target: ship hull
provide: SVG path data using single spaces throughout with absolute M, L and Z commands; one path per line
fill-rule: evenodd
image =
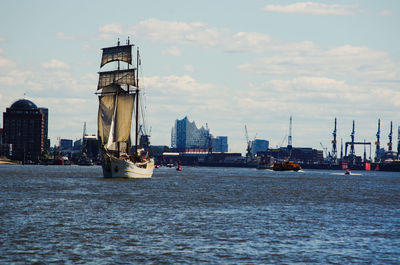
M 142 179 L 151 178 L 153 173 L 154 167 L 154 161 L 155 160 L 151 159 L 147 162 L 135 163 L 129 160 L 124 159 L 120 159 L 113 157 L 109 156 L 104 159 L 102 164 L 103 174 L 105 178 L 121 178 L 138 179 Z

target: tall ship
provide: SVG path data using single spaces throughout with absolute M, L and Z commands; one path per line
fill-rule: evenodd
M 134 67 L 132 60 L 132 53 L 133 45 L 128 38 L 126 45 L 120 45 L 119 39 L 117 46 L 111 47 L 103 48 L 100 68 L 112 62 L 116 65 L 111 71 L 103 71 L 99 72 L 99 79 L 96 93 L 99 99 L 98 120 L 98 135 L 102 157 L 102 164 L 103 174 L 105 178 L 151 178 L 153 173 L 154 165 L 154 159 L 149 156 L 148 152 L 144 146 L 139 145 L 139 138 L 144 125 L 144 117 L 143 112 L 140 107 L 141 101 L 139 83 L 139 71 L 140 62 L 139 49 L 137 49 L 136 58 L 136 67 Z M 131 131 L 131 127 L 134 132 L 134 145 L 132 148 Z M 148 139 L 148 135 L 144 135 Z

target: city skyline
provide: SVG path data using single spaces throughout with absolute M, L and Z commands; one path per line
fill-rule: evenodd
M 293 115 L 293 146 L 311 147 L 321 149 L 320 142 L 330 149 L 335 116 L 338 120 L 337 139 L 340 153 L 340 138 L 349 142 L 353 119 L 356 123 L 356 140 L 375 142 L 378 119 L 381 119 L 381 147 L 387 148 L 390 121 L 393 121 L 393 132 L 395 141 L 400 120 L 396 112 L 400 106 L 400 57 L 398 32 L 400 4 L 396 1 L 269 1 L 254 0 L 245 2 L 219 1 L 171 1 L 167 2 L 157 1 L 99 1 L 95 3 L 73 1 L 65 2 L 41 1 L 5 1 L 0 5 L 5 12 L 0 19 L 0 107 L 3 113 L 13 102 L 25 97 L 39 106 L 49 108 L 49 136 L 53 146 L 58 137 L 73 140 L 82 137 L 83 123 L 87 122 L 87 134 L 97 133 L 97 98 L 95 94 L 100 63 L 101 48 L 115 45 L 118 37 L 123 44 L 128 37 L 140 48 L 142 61 L 141 81 L 146 97 L 146 109 L 153 145 L 170 145 L 170 132 L 175 120 L 186 116 L 200 127 L 207 123 L 212 135 L 226 135 L 229 139 L 229 151 L 245 153 L 246 145 L 244 126 L 248 125 L 249 137 L 270 140 L 270 147 L 280 146 L 289 131 L 289 116 Z M 116 9 L 121 13 L 110 12 Z

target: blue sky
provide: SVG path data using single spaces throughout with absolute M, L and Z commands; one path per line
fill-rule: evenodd
M 15 101 L 25 96 L 40 106 L 49 108 L 49 135 L 53 145 L 58 137 L 76 140 L 81 137 L 84 121 L 90 134 L 96 133 L 97 99 L 95 95 L 102 47 L 113 46 L 119 37 L 122 42 L 129 36 L 140 49 L 142 60 L 142 83 L 145 89 L 148 123 L 151 127 L 152 145 L 170 145 L 170 132 L 175 120 L 187 116 L 199 126 L 207 123 L 213 135 L 227 135 L 230 151 L 245 153 L 245 141 L 244 124 L 248 127 L 250 138 L 268 139 L 274 147 L 281 144 L 288 132 L 289 116 L 293 115 L 293 146 L 321 148 L 320 142 L 330 149 L 334 118 L 338 117 L 338 140 L 349 141 L 353 118 L 356 122 L 356 141 L 376 141 L 377 119 L 381 118 L 382 144 L 386 146 L 390 120 L 394 123 L 395 139 L 400 121 L 398 114 L 400 107 L 400 74 L 399 1 L 261 1 L 64 1 L 1 1 L 0 6 L 3 11 L 0 20 L 0 108 L 2 112 Z

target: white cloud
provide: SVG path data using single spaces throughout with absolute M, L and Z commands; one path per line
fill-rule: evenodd
M 176 44 L 197 46 L 205 48 L 219 47 L 227 51 L 264 51 L 280 45 L 269 36 L 265 34 L 254 32 L 244 32 L 232 33 L 226 29 L 220 29 L 212 27 L 205 23 L 195 22 L 190 23 L 175 21 L 166 21 L 155 19 L 147 19 L 127 28 L 123 29 L 121 25 L 111 24 L 103 26 L 99 28 L 100 38 L 115 38 L 115 35 L 129 35 L 148 40 L 154 43 L 176 45 Z M 179 54 L 176 48 L 170 48 L 164 52 L 172 54 Z
M 383 10 L 379 12 L 379 15 L 382 16 L 393 16 L 394 15 L 392 11 L 388 10 Z
M 266 11 L 285 13 L 304 14 L 327 15 L 331 15 L 346 16 L 353 15 L 361 11 L 358 5 L 348 5 L 328 4 L 312 2 L 298 2 L 293 4 L 285 5 L 267 5 L 262 9 Z
M 192 44 L 199 45 L 203 47 L 212 47 L 217 45 L 220 41 L 222 35 L 222 31 L 211 27 L 204 23 L 196 22 L 188 23 L 176 21 L 164 21 L 156 19 L 147 19 L 149 20 L 144 20 L 135 25 L 131 26 L 126 32 L 134 36 L 140 36 L 154 42 L 173 44 Z
M 46 69 L 69 69 L 69 65 L 64 62 L 61 61 L 56 59 L 53 59 L 47 62 L 42 63 L 42 67 Z
M 74 36 L 65 34 L 64 32 L 57 32 L 55 36 L 57 39 L 64 40 L 74 40 L 75 38 Z
M 184 65 L 184 70 L 188 72 L 194 72 L 194 67 L 191 65 Z
M 16 66 L 16 63 L 11 60 L 5 58 L 0 56 L 0 68 L 12 68 Z M 0 53 L 1 55 L 2 51 L 0 48 Z
M 163 54 L 174 56 L 181 56 L 182 54 L 179 48 L 175 46 L 171 46 L 173 47 L 170 47 L 167 49 L 163 51 Z
M 7 39 L 0 37 L 0 44 L 2 42 L 6 42 L 7 40 Z
M 124 34 L 122 29 L 122 25 L 115 23 L 113 24 L 106 24 L 102 26 L 99 27 L 100 36 L 100 39 L 115 39 L 116 35 L 117 37 Z
M 305 52 L 298 52 L 289 50 L 273 56 L 257 59 L 250 63 L 239 65 L 237 69 L 253 73 L 267 75 L 285 75 L 300 76 L 304 75 L 325 76 L 338 76 L 351 78 L 357 78 L 363 81 L 391 81 L 400 82 L 400 66 L 391 60 L 389 55 L 384 52 L 371 49 L 367 47 L 362 47 L 347 45 L 326 50 L 316 47 Z

